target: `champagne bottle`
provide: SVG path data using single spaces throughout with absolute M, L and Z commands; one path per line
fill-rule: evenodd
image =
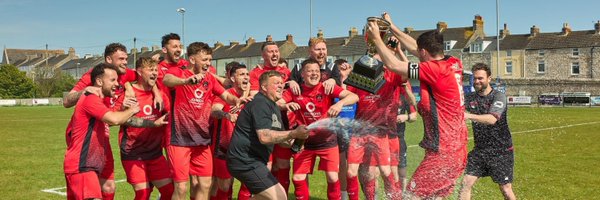
M 298 153 L 302 148 L 305 142 L 305 140 L 303 139 L 295 139 L 291 147 L 291 148 L 292 153 Z

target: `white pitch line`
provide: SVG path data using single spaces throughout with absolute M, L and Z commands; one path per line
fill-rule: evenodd
M 538 129 L 528 130 L 523 131 L 511 132 L 511 134 L 515 134 L 526 133 L 542 131 L 560 129 L 572 127 L 585 125 L 596 124 L 600 123 L 600 121 L 595 121 L 597 122 L 590 122 L 575 124 L 567 125 L 552 127 Z M 411 145 L 406 148 L 417 147 L 420 145 L 416 144 L 418 145 Z M 472 137 L 467 138 L 472 141 L 473 137 Z
M 59 194 L 57 195 L 65 196 L 67 195 L 66 192 L 62 192 L 59 190 L 63 190 L 67 188 L 65 187 L 58 187 L 60 188 L 56 188 L 44 189 L 40 191 L 53 194 Z M 116 180 L 115 183 L 124 182 L 126 181 L 126 179 L 122 179 L 120 180 Z

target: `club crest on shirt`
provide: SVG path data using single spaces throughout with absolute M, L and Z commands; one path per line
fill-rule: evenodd
M 316 95 L 316 99 L 318 102 L 322 102 L 323 100 L 323 95 L 322 94 L 318 94 Z
M 209 85 L 210 84 L 206 81 L 203 81 L 203 85 L 202 86 L 207 90 Z
M 277 128 L 281 129 L 282 127 L 282 125 L 280 121 L 275 113 L 273 113 L 272 116 L 272 126 L 273 128 Z

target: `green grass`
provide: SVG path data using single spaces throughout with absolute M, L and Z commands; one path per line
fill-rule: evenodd
M 515 148 L 515 179 L 513 185 L 517 197 L 521 199 L 593 199 L 600 195 L 600 191 L 595 189 L 600 185 L 600 153 L 600 145 L 596 142 L 600 140 L 600 108 L 533 108 L 511 107 L 509 111 L 509 121 Z M 44 106 L 42 107 L 0 107 L 0 180 L 2 199 L 64 199 L 65 197 L 40 191 L 43 189 L 64 187 L 65 183 L 62 168 L 65 146 L 64 132 L 73 110 L 60 107 Z M 415 169 L 423 156 L 423 150 L 416 146 L 422 136 L 422 123 L 419 121 L 408 126 L 407 133 L 409 164 L 409 175 Z M 489 178 L 483 178 L 474 186 L 473 199 L 501 199 L 501 195 L 496 184 Z M 310 179 L 311 194 L 316 199 L 326 199 L 326 185 L 323 173 L 317 172 Z M 130 186 L 125 182 L 117 183 L 116 199 L 133 199 L 134 194 Z M 125 179 L 118 153 L 115 157 L 116 180 Z M 111 139 L 115 153 L 117 151 L 117 129 L 113 128 Z M 457 198 L 455 193 L 451 199 Z

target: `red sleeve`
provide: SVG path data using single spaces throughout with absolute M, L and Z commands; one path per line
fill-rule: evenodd
M 429 62 L 423 62 L 419 63 L 419 80 L 422 81 L 423 81 L 431 85 L 438 79 L 439 75 L 439 68 L 435 66 L 431 66 L 430 64 L 432 64 Z
M 91 77 L 91 70 L 82 75 L 82 76 L 79 80 L 75 85 L 71 91 L 77 91 L 75 92 L 81 91 L 87 87 L 90 86 L 92 86 Z
M 337 85 L 334 85 L 333 92 L 332 91 L 332 96 L 334 96 L 336 98 L 340 98 L 340 96 L 339 96 L 342 91 L 343 91 L 345 90 L 341 87 Z
M 287 89 L 286 91 L 285 89 L 282 95 L 282 99 L 284 99 L 286 103 L 289 102 L 290 102 L 294 99 L 293 98 L 292 94 L 291 89 Z
M 97 119 L 101 120 L 106 113 L 110 111 L 110 109 L 104 104 L 102 99 L 97 96 L 93 94 L 89 94 L 82 103 L 82 105 L 77 105 L 79 106 L 83 106 L 82 110 L 93 117 Z
M 122 80 L 123 83 L 136 81 L 137 79 L 137 75 L 136 71 L 128 68 L 126 71 L 127 72 L 123 75 Z
M 255 68 L 249 73 L 250 79 L 250 90 L 253 91 L 258 91 L 260 87 L 259 84 L 259 71 L 257 69 L 259 68 Z
M 407 82 L 406 81 L 402 79 L 402 78 L 399 74 L 393 73 L 392 74 L 392 83 L 395 85 L 401 86 L 401 85 L 405 83 L 403 82 Z
M 177 77 L 184 78 L 186 77 L 182 77 L 183 75 L 183 69 L 176 67 L 172 67 L 170 68 L 169 68 L 167 72 L 164 74 L 171 74 Z
M 209 78 L 209 80 L 213 85 L 213 89 L 212 91 L 214 95 L 218 96 L 222 95 L 225 91 L 224 87 L 220 84 L 220 83 L 212 74 L 208 73 L 207 75 L 206 73 L 206 78 Z

